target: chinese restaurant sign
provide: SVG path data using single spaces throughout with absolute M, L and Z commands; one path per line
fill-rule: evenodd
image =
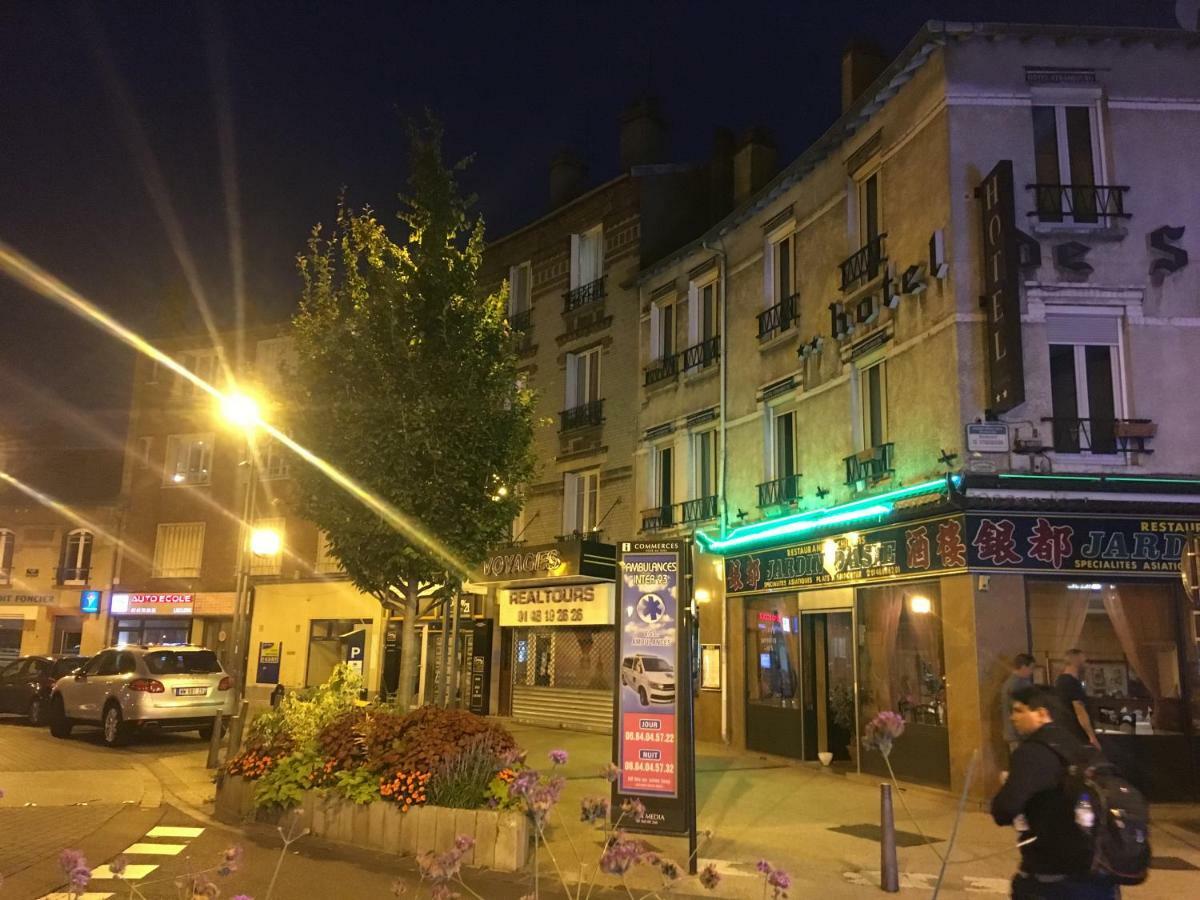
M 628 824 L 632 830 L 679 834 L 693 828 L 691 781 L 691 678 L 687 636 L 690 603 L 685 576 L 687 547 L 682 541 L 622 542 L 618 556 L 619 593 L 618 648 L 614 732 L 615 756 L 619 771 L 614 787 L 616 806 L 625 798 L 641 798 L 647 811 Z
M 725 560 L 726 595 L 836 584 L 865 583 L 965 570 L 967 559 L 963 517 L 959 515 L 825 537 L 808 542 L 730 557 Z
M 572 584 L 549 587 L 535 587 L 497 591 L 500 627 L 548 625 L 610 625 L 614 623 L 614 586 L 610 583 Z
M 1200 520 L 1168 518 L 1097 518 L 1077 516 L 996 513 L 987 515 L 973 514 L 968 516 L 969 561 L 971 568 L 997 568 L 1028 572 L 1090 573 L 1116 575 L 1135 574 L 1179 578 L 1181 553 L 1189 536 L 1200 534 Z

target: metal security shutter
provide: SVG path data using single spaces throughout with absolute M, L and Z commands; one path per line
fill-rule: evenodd
M 520 723 L 560 728 L 571 728 L 606 733 L 612 733 L 613 693 L 608 691 L 514 685 L 512 699 L 512 718 Z
M 1116 346 L 1119 342 L 1119 330 L 1120 320 L 1119 316 L 1099 315 L 1051 315 L 1046 316 L 1047 343 L 1052 344 L 1083 345 L 1103 345 Z

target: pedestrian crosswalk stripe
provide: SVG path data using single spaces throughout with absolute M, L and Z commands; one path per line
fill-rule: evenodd
M 155 864 L 138 864 L 128 863 L 120 877 L 127 881 L 136 881 L 142 879 L 159 867 Z M 108 864 L 92 869 L 92 881 L 99 880 L 114 879 L 118 877 L 112 873 Z
M 186 849 L 187 844 L 148 843 L 140 842 L 132 845 L 123 852 L 127 855 L 157 855 L 174 856 Z
M 195 838 L 199 836 L 204 832 L 204 828 L 196 827 L 157 826 L 148 831 L 145 837 L 156 838 Z

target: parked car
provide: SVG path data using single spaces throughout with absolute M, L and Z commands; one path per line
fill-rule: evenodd
M 127 742 L 135 729 L 197 730 L 203 739 L 211 738 L 214 715 L 218 712 L 232 716 L 234 706 L 231 677 L 224 671 L 214 651 L 201 647 L 183 645 L 146 645 L 108 648 L 89 661 L 83 669 L 56 682 L 51 699 L 49 719 L 51 733 L 58 738 L 68 738 L 75 724 L 99 725 L 105 744 L 115 747 Z
M 621 668 L 621 684 L 632 688 L 638 695 L 642 705 L 657 704 L 670 704 L 675 702 L 675 672 L 670 662 L 658 656 L 646 654 L 637 654 L 623 658 Z
M 50 697 L 55 683 L 58 679 L 85 665 L 89 658 L 76 655 L 38 655 L 20 658 L 0 668 L 0 712 L 26 716 L 32 725 L 40 726 L 46 723 Z

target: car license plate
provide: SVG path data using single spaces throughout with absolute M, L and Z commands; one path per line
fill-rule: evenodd
M 183 687 L 174 689 L 177 696 L 202 696 L 207 693 L 207 689 L 203 687 Z

